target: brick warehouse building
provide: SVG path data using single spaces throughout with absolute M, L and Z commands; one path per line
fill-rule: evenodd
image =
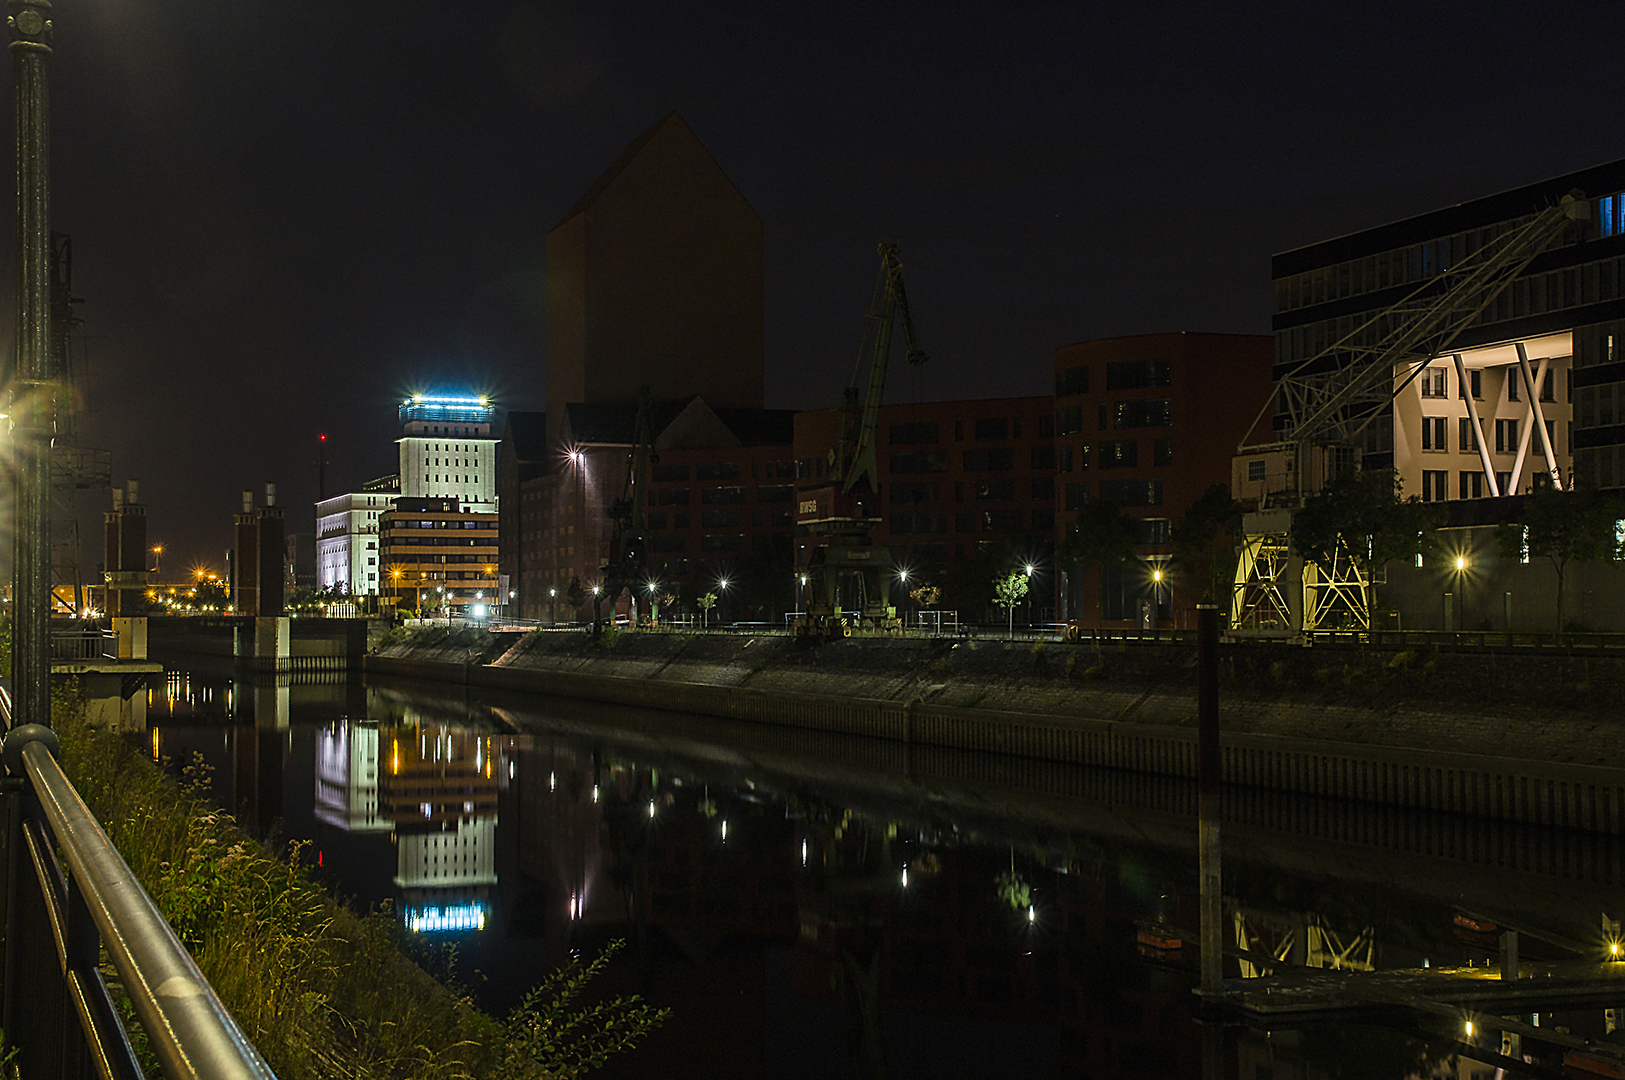
M 775 619 L 791 601 L 794 489 L 791 437 L 793 413 L 783 410 L 713 408 L 697 396 L 686 401 L 656 403 L 652 425 L 654 450 L 646 508 L 651 580 L 663 595 L 676 595 L 688 604 L 726 579 L 719 617 Z M 538 414 L 510 413 L 499 466 L 499 502 L 505 523 L 504 572 L 510 573 L 510 612 L 525 618 L 568 621 L 590 615 L 590 599 L 577 608 L 565 599 L 572 579 L 590 590 L 608 557 L 612 526 L 606 511 L 625 491 L 638 418 L 635 405 L 567 405 L 556 440 L 549 440 Z M 644 611 L 647 598 L 637 597 L 637 608 Z
M 909 569 L 911 579 L 944 587 L 943 607 L 959 609 L 961 618 L 975 620 L 986 617 L 993 574 L 1030 559 L 1048 566 L 1055 525 L 1054 400 L 1048 396 L 883 405 L 880 412 L 876 451 L 880 488 L 879 523 L 872 534 L 876 542 L 891 547 L 895 564 Z M 829 454 L 837 438 L 838 410 L 825 408 L 795 415 L 795 455 L 799 480 L 809 487 L 824 483 Z M 797 537 L 797 568 L 804 568 L 817 537 L 803 534 Z
M 1272 396 L 1273 341 L 1269 336 L 1191 333 L 1171 333 L 1093 340 L 1055 350 L 1055 482 L 1058 490 L 1057 537 L 1064 537 L 1086 502 L 1109 501 L 1140 522 L 1139 566 L 1061 567 L 1056 580 L 1057 607 L 1062 619 L 1103 626 L 1143 623 L 1148 617 L 1159 625 L 1186 626 L 1197 598 L 1175 575 L 1160 584 L 1153 579 L 1154 568 L 1172 557 L 1171 531 L 1192 503 L 1213 485 L 1230 486 L 1232 457 L 1257 412 Z

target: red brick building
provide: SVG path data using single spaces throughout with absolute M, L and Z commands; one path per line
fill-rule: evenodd
M 1214 484 L 1229 487 L 1232 455 L 1257 413 L 1272 397 L 1273 338 L 1261 335 L 1172 333 L 1093 340 L 1063 347 L 1054 352 L 1056 485 L 1058 489 L 1057 539 L 1064 538 L 1085 503 L 1109 501 L 1140 523 L 1139 564 L 1129 566 L 1061 567 L 1056 579 L 1057 608 L 1062 618 L 1099 626 L 1185 626 L 1192 621 L 1197 592 L 1170 573 L 1158 582 L 1155 572 L 1172 557 L 1171 531 L 1193 502 Z
M 794 464 L 791 454 L 792 413 L 786 410 L 714 409 L 698 398 L 655 404 L 653 420 L 653 450 L 646 504 L 650 579 L 658 596 L 674 595 L 691 614 L 695 597 L 716 589 L 721 595 L 717 618 L 777 620 L 793 599 Z M 514 596 L 509 612 L 527 618 L 564 621 L 591 616 L 590 592 L 609 556 L 613 525 L 606 511 L 626 490 L 637 423 L 636 405 L 566 405 L 555 440 L 548 441 L 540 414 L 511 414 L 499 464 L 499 503 L 504 523 L 503 560 Z M 579 607 L 567 600 L 572 579 L 589 593 Z M 648 598 L 639 596 L 637 610 L 645 610 Z
M 1046 396 L 883 405 L 876 439 L 880 501 L 872 512 L 881 519 L 873 534 L 876 543 L 890 546 L 895 566 L 908 569 L 911 581 L 942 586 L 942 605 L 969 621 L 985 618 L 993 573 L 1036 559 L 1047 571 L 1056 522 L 1053 400 Z M 797 413 L 795 419 L 795 454 L 799 481 L 809 488 L 824 483 L 829 454 L 837 438 L 838 411 L 828 409 Z M 797 537 L 797 567 L 807 566 L 809 548 L 820 541 L 806 534 Z

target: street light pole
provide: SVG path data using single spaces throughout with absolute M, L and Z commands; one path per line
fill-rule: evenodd
M 50 337 L 49 141 L 47 64 L 51 51 L 51 4 L 46 0 L 8 0 L 12 33 L 16 132 L 17 234 L 16 291 L 16 362 L 7 386 L 15 456 L 14 483 L 15 512 L 12 665 L 17 712 L 21 723 L 50 724 L 50 666 L 49 643 L 50 597 L 49 450 L 55 418 L 56 394 L 51 378 Z

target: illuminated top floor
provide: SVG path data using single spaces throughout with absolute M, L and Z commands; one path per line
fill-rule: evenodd
M 474 437 L 489 437 L 496 406 L 484 395 L 473 396 L 415 394 L 402 401 L 399 407 L 399 419 L 406 435 L 440 435 Z

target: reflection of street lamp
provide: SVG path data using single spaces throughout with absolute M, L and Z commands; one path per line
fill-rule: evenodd
M 719 598 L 719 605 L 721 599 L 725 598 L 726 593 L 730 585 L 730 580 L 725 577 L 718 579 L 718 585 L 721 595 Z M 720 624 L 722 612 L 719 609 L 719 624 Z

